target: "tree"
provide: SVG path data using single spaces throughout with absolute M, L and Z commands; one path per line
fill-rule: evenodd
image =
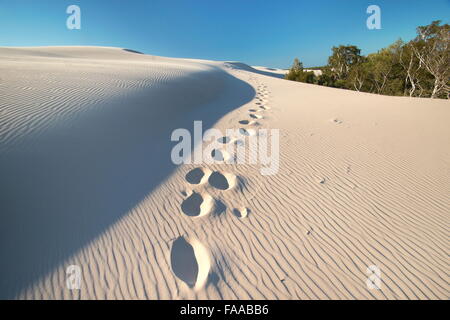
M 325 66 L 325 67 L 321 69 L 322 73 L 318 78 L 317 81 L 318 84 L 324 86 L 335 87 L 335 81 L 333 76 L 333 72 L 332 72 L 330 67 L 329 66 Z
M 289 80 L 298 81 L 297 79 L 299 74 L 299 73 L 303 71 L 303 65 L 298 58 L 295 58 L 292 67 L 290 68 L 288 73 L 286 74 L 285 79 Z
M 360 58 L 358 62 L 352 65 L 349 71 L 348 78 L 348 86 L 349 88 L 353 88 L 357 91 L 361 91 L 363 87 L 363 86 L 367 80 L 369 75 L 369 65 L 366 58 L 362 57 Z
M 328 65 L 321 68 L 322 74 L 317 77 L 311 72 L 305 71 L 301 62 L 296 58 L 292 67 L 286 75 L 286 79 L 340 88 L 345 88 L 359 91 L 391 95 L 408 95 L 412 97 L 450 98 L 450 28 L 448 24 L 441 25 L 441 21 L 433 21 L 430 25 L 417 27 L 417 37 L 407 43 L 399 39 L 391 45 L 367 56 L 362 56 L 359 47 L 352 45 L 341 45 L 332 48 L 332 54 L 328 59 Z
M 292 68 L 295 72 L 298 72 L 303 71 L 303 63 L 297 58 L 295 58 L 294 61 Z
M 447 24 L 441 25 L 441 21 L 437 20 L 426 26 L 419 26 L 417 29 L 417 36 L 413 41 L 412 49 L 415 55 L 419 60 L 421 65 L 433 76 L 434 81 L 431 98 L 435 98 L 444 93 L 448 98 L 450 87 L 449 88 L 450 70 L 450 25 Z
M 308 72 L 304 71 L 303 67 L 303 63 L 297 58 L 295 58 L 292 66 L 287 74 L 285 75 L 285 79 L 290 80 L 309 83 L 315 83 L 315 77 L 313 72 Z
M 415 54 L 413 49 L 414 43 L 410 42 L 402 45 L 399 54 L 399 63 L 402 67 L 404 71 L 404 94 L 406 95 L 407 91 L 409 91 L 409 96 L 412 97 L 414 96 L 416 90 L 419 89 L 419 96 L 421 96 L 424 90 L 424 89 L 421 83 L 421 73 L 423 73 L 422 64 Z
M 404 69 L 400 62 L 401 58 L 402 50 L 405 43 L 400 39 L 399 39 L 385 49 L 386 52 L 389 56 L 390 61 L 392 64 L 389 74 L 387 78 L 383 94 L 394 95 L 398 96 L 401 95 L 405 95 L 405 83 L 404 79 L 406 74 Z
M 371 54 L 368 55 L 368 59 L 371 69 L 371 79 L 374 84 L 378 94 L 384 93 L 385 87 L 388 80 L 389 76 L 392 71 L 394 64 L 394 55 L 391 49 L 393 48 L 389 47 L 388 48 L 382 49 L 377 53 Z
M 346 78 L 352 65 L 353 65 L 359 62 L 361 58 L 360 54 L 361 50 L 355 46 L 351 45 L 344 46 L 343 44 L 338 47 L 332 47 L 332 55 L 328 58 L 328 63 L 335 76 L 337 80 L 341 80 Z

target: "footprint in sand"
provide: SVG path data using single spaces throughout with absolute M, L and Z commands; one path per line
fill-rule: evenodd
M 236 209 L 238 208 L 233 209 L 233 213 L 236 217 L 241 218 L 246 218 L 248 215 L 250 211 L 250 209 L 243 207 L 244 208 Z
M 210 185 L 217 189 L 222 190 L 228 190 L 234 187 L 236 183 L 236 176 L 230 173 L 222 173 L 218 171 L 214 171 L 209 177 L 208 181 Z
M 214 161 L 219 162 L 225 162 L 231 159 L 231 156 L 227 151 L 218 149 L 213 149 L 211 152 L 211 156 Z
M 204 216 L 210 213 L 214 206 L 214 200 L 209 194 L 205 193 L 200 194 L 194 191 L 191 195 L 184 200 L 181 205 L 182 212 L 186 215 L 192 217 L 199 217 Z
M 261 106 L 257 109 L 249 109 L 249 113 L 251 114 L 254 113 L 261 113 L 265 111 L 265 107 L 263 106 Z
M 201 289 L 206 283 L 208 279 L 211 266 L 209 253 L 205 246 L 201 242 L 196 239 L 186 239 L 183 237 L 179 237 L 173 242 L 170 257 L 171 267 L 174 274 L 190 288 L 196 290 Z
M 267 100 L 267 97 L 265 95 L 261 94 L 260 95 L 258 98 L 258 100 L 262 101 Z
M 239 133 L 243 135 L 248 137 L 256 135 L 256 131 L 252 129 L 239 128 Z
M 250 114 L 250 117 L 256 119 L 262 119 L 263 117 L 263 116 L 256 114 Z
M 257 133 L 255 131 L 251 129 L 239 128 L 239 133 L 245 136 L 253 136 Z
M 187 173 L 185 178 L 190 184 L 194 184 L 197 185 L 202 184 L 206 182 L 208 177 L 211 172 L 209 169 L 197 168 L 195 168 Z
M 220 143 L 224 144 L 228 144 L 231 140 L 231 138 L 227 136 L 226 136 L 219 138 L 217 141 Z
M 246 125 L 251 125 L 255 124 L 255 121 L 251 120 L 242 120 L 238 121 L 239 124 Z

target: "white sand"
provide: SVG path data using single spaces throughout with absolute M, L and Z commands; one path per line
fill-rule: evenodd
M 147 56 L 114 48 L 70 47 L 42 48 L 0 48 L 0 297 L 32 299 L 328 299 L 449 299 L 450 129 L 450 101 L 372 95 L 287 81 L 241 64 Z M 258 165 L 173 165 L 170 159 L 172 131 L 177 128 L 192 129 L 194 120 L 203 120 L 203 128 L 280 128 L 280 171 L 274 176 L 261 176 Z M 66 267 L 78 264 L 82 270 L 81 290 L 66 289 Z M 368 290 L 366 267 L 377 265 L 381 272 L 381 290 Z M 240 125 L 240 120 L 251 120 L 254 124 Z

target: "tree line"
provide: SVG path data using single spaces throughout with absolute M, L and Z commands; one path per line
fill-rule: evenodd
M 401 96 L 440 98 L 449 99 L 450 91 L 450 26 L 434 20 L 430 25 L 417 27 L 417 36 L 409 42 L 405 42 L 400 39 L 387 47 L 366 56 L 361 55 L 361 50 L 355 45 L 342 45 L 332 48 L 332 54 L 328 59 L 328 64 L 320 69 L 322 74 L 316 76 L 313 71 L 304 69 L 302 62 L 297 57 L 285 78 L 290 80 L 316 84 L 326 86 L 387 95 Z

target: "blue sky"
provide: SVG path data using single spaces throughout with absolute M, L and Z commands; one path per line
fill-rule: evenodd
M 361 48 L 364 54 L 374 52 L 401 37 L 406 41 L 414 37 L 416 26 L 429 24 L 433 20 L 441 20 L 448 23 L 450 14 L 450 0 L 315 0 L 309 1 L 297 0 L 102 0 L 0 0 L 0 46 L 84 45 L 116 46 L 164 56 L 224 60 L 238 60 L 249 64 L 287 68 L 295 57 L 299 57 L 305 66 L 325 65 L 333 45 L 354 44 Z M 70 30 L 66 28 L 66 9 L 71 3 L 81 7 L 81 30 Z M 372 4 L 380 6 L 382 30 L 368 30 L 366 26 L 366 8 Z

